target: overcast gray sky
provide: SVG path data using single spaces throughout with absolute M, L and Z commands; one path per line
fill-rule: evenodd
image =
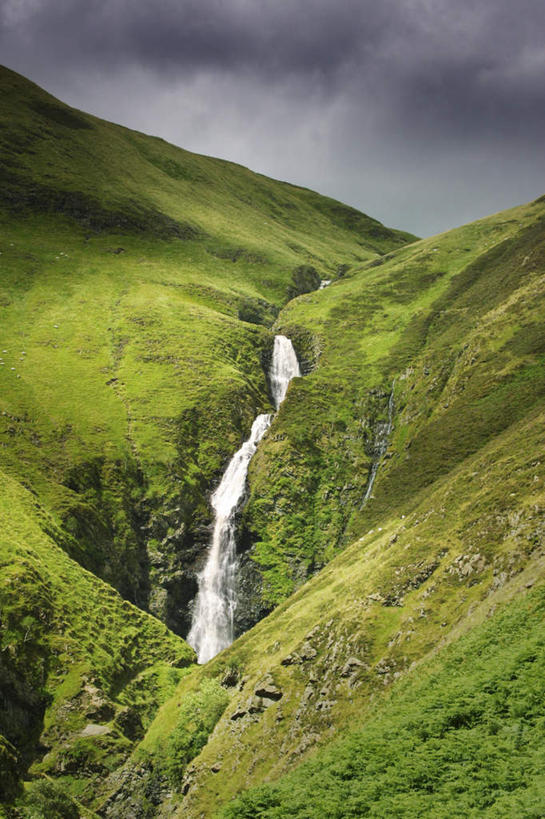
M 0 62 L 27 76 L 73 106 L 166 139 L 188 149 L 233 160 L 268 175 L 313 188 L 348 203 L 393 226 L 428 235 L 545 194 L 545 0 L 121 0 L 0 0 Z

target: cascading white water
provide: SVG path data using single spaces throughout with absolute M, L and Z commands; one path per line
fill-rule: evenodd
M 199 664 L 205 663 L 234 641 L 234 613 L 236 606 L 236 561 L 235 514 L 244 494 L 249 463 L 272 420 L 272 414 L 260 414 L 254 421 L 249 438 L 233 456 L 211 501 L 214 512 L 214 529 L 206 564 L 199 577 L 199 588 L 194 608 L 191 628 L 186 641 L 196 650 Z M 301 375 L 296 355 L 291 342 L 285 336 L 279 335 L 275 337 L 270 374 L 271 392 L 277 410 L 285 396 L 291 378 Z
M 277 410 L 285 397 L 290 380 L 294 377 L 301 376 L 299 365 L 292 343 L 286 336 L 280 335 L 276 335 L 274 341 L 273 355 L 270 372 L 270 380 L 272 396 Z
M 235 512 L 244 492 L 248 465 L 261 439 L 270 425 L 272 415 L 262 414 L 257 417 L 252 426 L 250 437 L 232 458 L 223 476 L 220 484 L 212 496 L 211 503 L 215 516 L 212 540 L 206 564 L 199 578 L 199 589 L 194 610 L 192 624 L 187 640 L 197 653 L 199 663 L 205 663 L 233 641 L 233 617 L 236 603 L 235 592 L 236 545 L 235 540 Z

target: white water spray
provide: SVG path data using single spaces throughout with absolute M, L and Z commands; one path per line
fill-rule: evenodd
M 301 376 L 299 365 L 292 343 L 286 336 L 280 335 L 276 335 L 274 341 L 273 355 L 270 372 L 270 379 L 272 396 L 277 410 L 284 399 L 287 391 L 290 380 L 294 377 Z
M 211 501 L 214 512 L 214 529 L 206 564 L 198 579 L 199 587 L 194 609 L 191 628 L 186 641 L 196 650 L 199 664 L 205 663 L 234 641 L 234 614 L 236 606 L 236 560 L 235 515 L 245 492 L 248 467 L 260 441 L 271 424 L 273 414 L 260 414 L 254 421 L 249 438 L 233 456 Z M 275 338 L 270 374 L 271 390 L 276 410 L 284 399 L 291 378 L 302 374 L 290 339 L 278 334 Z

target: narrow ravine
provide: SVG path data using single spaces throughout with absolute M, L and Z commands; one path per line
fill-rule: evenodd
M 250 435 L 230 461 L 218 487 L 212 495 L 211 502 L 214 513 L 214 528 L 206 564 L 198 577 L 199 588 L 194 607 L 191 627 L 186 641 L 195 649 L 199 663 L 205 663 L 234 641 L 234 614 L 236 606 L 236 545 L 235 516 L 245 492 L 248 467 L 259 443 L 272 422 L 273 414 L 259 414 L 253 423 Z M 269 376 L 273 401 L 277 411 L 284 399 L 291 379 L 301 374 L 297 358 L 291 341 L 283 335 L 276 335 L 274 341 L 273 355 Z
M 371 495 L 380 464 L 388 448 L 391 433 L 393 424 L 395 384 L 395 378 L 394 380 L 388 402 L 388 414 L 386 422 L 381 422 L 376 426 L 378 427 L 376 435 L 375 454 L 371 469 L 365 494 L 360 506 L 360 510 L 364 507 Z

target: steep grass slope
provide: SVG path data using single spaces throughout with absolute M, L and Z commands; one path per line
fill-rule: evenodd
M 392 816 L 477 817 L 541 817 L 545 802 L 544 781 L 543 710 L 545 658 L 544 645 L 544 589 L 512 603 L 500 614 L 477 628 L 441 656 L 420 669 L 419 674 L 403 682 L 360 732 L 351 734 L 274 786 L 266 786 L 250 791 L 227 808 L 223 816 L 251 819 L 258 817 L 388 817 Z
M 18 778 L 36 758 L 44 757 L 34 771 L 35 776 L 49 773 L 69 779 L 74 793 L 80 797 L 93 792 L 94 782 L 124 760 L 158 708 L 180 679 L 182 668 L 194 662 L 194 651 L 156 619 L 123 600 L 115 590 L 78 566 L 57 544 L 64 537 L 33 494 L 2 472 L 0 500 L 1 631 L 0 672 L 0 725 L 5 756 L 1 759 L 0 802 L 17 794 Z
M 411 508 L 420 493 L 543 399 L 542 278 L 544 261 L 544 202 L 539 201 L 411 245 L 351 273 L 319 293 L 298 297 L 283 310 L 275 326 L 292 336 L 311 374 L 293 385 L 289 403 L 282 409 L 276 433 L 265 440 L 250 472 L 251 498 L 245 512 L 246 538 L 265 577 L 264 598 L 276 604 L 346 544 L 396 510 Z M 391 397 L 394 414 L 394 432 L 370 500 L 364 501 L 371 471 L 382 453 Z
M 226 460 L 247 432 L 255 413 L 271 405 L 262 365 L 272 338 L 267 328 L 289 295 L 317 286 L 320 276 L 335 276 L 338 267 L 374 257 L 411 239 L 351 209 L 306 190 L 270 180 L 230 163 L 198 156 L 69 108 L 21 77 L 3 68 L 0 73 L 1 208 L 0 307 L 3 316 L 0 363 L 2 466 L 34 489 L 66 534 L 64 543 L 74 559 L 118 588 L 126 598 L 150 609 L 181 634 L 187 629 L 187 604 L 195 592 L 193 566 L 206 541 L 210 514 L 206 497 Z
M 545 419 L 543 305 L 545 266 L 545 202 L 538 201 L 403 249 L 379 265 L 371 265 L 322 292 L 298 298 L 280 313 L 278 326 L 298 337 L 301 349 L 315 355 L 316 370 L 291 386 L 289 397 L 253 465 L 247 527 L 265 510 L 253 552 L 264 570 L 268 593 L 287 594 L 283 573 L 288 569 L 292 588 L 308 570 L 303 549 L 312 534 L 327 532 L 330 493 L 337 488 L 343 535 L 351 544 L 264 620 L 206 666 L 194 669 L 159 712 L 128 768 L 145 764 L 147 773 L 132 782 L 131 795 L 151 785 L 163 790 L 164 808 L 185 817 L 217 814 L 242 790 L 296 772 L 277 786 L 250 791 L 226 810 L 228 816 L 331 816 L 510 815 L 541 815 L 544 796 L 539 782 L 541 669 L 545 660 L 539 618 L 542 610 L 545 555 L 543 433 Z M 136 804 L 117 782 L 110 783 L 119 800 L 108 802 L 107 815 L 120 816 Z M 355 729 L 360 731 L 300 770 L 296 767 L 319 749 Z M 372 494 L 363 505 L 373 457 L 381 459 Z M 392 426 L 385 449 L 388 407 L 393 384 Z M 511 756 L 516 750 L 522 758 L 511 768 Z M 493 744 L 496 750 L 489 764 L 484 759 Z M 197 703 L 190 716 L 183 705 Z
M 193 657 L 181 639 L 122 600 L 112 588 L 183 635 L 188 625 L 188 604 L 196 590 L 195 573 L 209 537 L 208 492 L 248 429 L 256 413 L 271 407 L 264 370 L 272 341 L 271 325 L 286 299 L 316 287 L 321 277 L 334 278 L 352 265 L 376 258 L 414 238 L 318 194 L 265 178 L 237 165 L 196 155 L 71 109 L 8 69 L 0 69 L 0 464 L 2 488 L 1 669 L 3 690 L 0 753 L 6 795 L 13 794 L 18 776 L 33 762 L 32 773 L 59 778 L 77 799 L 91 802 L 102 779 L 123 760 L 155 711 L 180 676 L 176 668 Z

